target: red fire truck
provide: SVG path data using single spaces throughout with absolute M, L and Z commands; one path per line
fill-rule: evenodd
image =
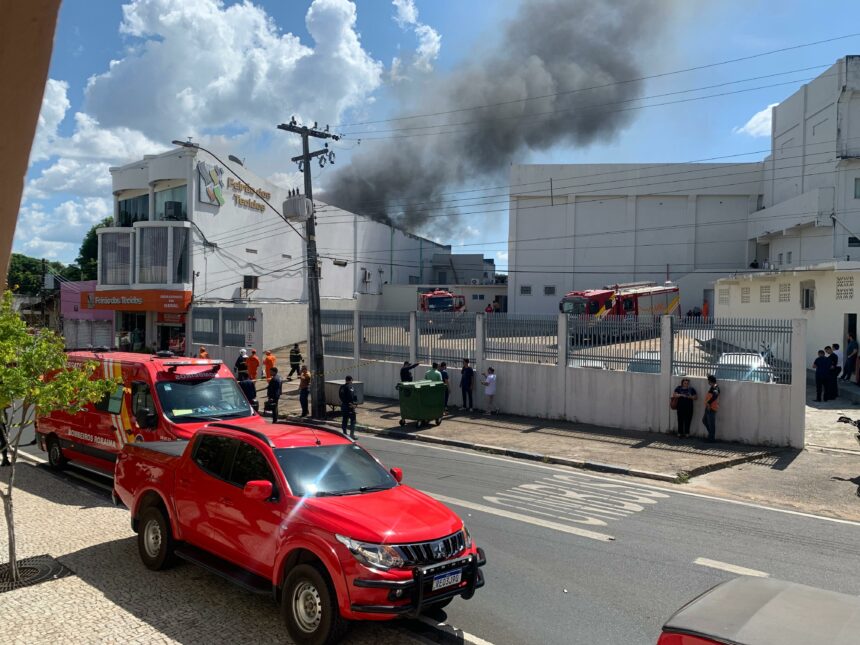
M 654 282 L 639 282 L 605 286 L 601 289 L 568 292 L 560 302 L 559 310 L 564 313 L 601 318 L 607 316 L 642 316 L 679 315 L 680 296 L 678 287 L 670 282 L 660 285 Z
M 465 311 L 465 296 L 461 295 L 456 295 L 443 289 L 437 289 L 430 292 L 426 292 L 418 294 L 418 310 L 428 312 L 458 312 Z

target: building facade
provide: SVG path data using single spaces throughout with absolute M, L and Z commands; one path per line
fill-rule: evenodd
M 98 283 L 94 294 L 81 295 L 81 307 L 113 312 L 115 346 L 136 351 L 168 349 L 189 354 L 200 344 L 218 348 L 252 346 L 277 347 L 307 338 L 307 286 L 304 223 L 287 224 L 266 203 L 280 209 L 289 191 L 265 180 L 239 164 L 225 165 L 202 150 L 183 147 L 111 170 L 115 201 L 114 226 L 99 229 Z M 320 297 L 336 306 L 350 308 L 362 294 L 380 294 L 384 282 L 405 283 L 430 275 L 433 254 L 449 248 L 381 223 L 317 202 L 317 239 L 321 270 Z
M 707 303 L 714 312 L 713 282 L 720 278 L 763 267 L 785 269 L 828 261 L 860 258 L 860 56 L 846 56 L 773 109 L 771 154 L 758 163 L 666 164 L 513 165 L 510 176 L 509 245 L 509 305 L 514 312 L 558 311 L 558 302 L 566 292 L 641 280 L 672 281 L 680 286 L 682 311 Z

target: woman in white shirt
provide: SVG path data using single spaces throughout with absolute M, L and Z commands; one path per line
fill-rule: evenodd
M 487 398 L 487 409 L 485 410 L 485 414 L 490 414 L 494 413 L 494 399 L 496 391 L 496 375 L 493 367 L 489 367 L 486 373 L 482 373 L 483 378 L 482 383 L 485 387 L 485 394 Z

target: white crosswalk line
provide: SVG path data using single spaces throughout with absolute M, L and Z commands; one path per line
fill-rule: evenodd
M 695 560 L 694 564 L 711 568 L 717 569 L 744 576 L 757 577 L 769 577 L 768 573 L 732 564 L 700 557 Z

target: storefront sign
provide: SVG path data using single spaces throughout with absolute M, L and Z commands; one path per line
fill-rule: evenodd
M 81 293 L 81 307 L 89 309 L 102 309 L 124 311 L 138 311 L 169 312 L 175 314 L 185 312 L 190 304 L 192 293 L 188 291 L 142 290 L 112 290 Z
M 160 323 L 185 324 L 185 314 L 175 313 L 167 313 L 161 312 L 158 313 L 156 322 Z
M 246 183 L 227 178 L 227 188 L 234 191 L 233 199 L 234 205 L 262 212 L 266 209 L 265 204 L 254 199 L 253 196 L 258 196 L 269 201 L 272 194 L 259 188 L 254 188 Z M 242 193 L 252 197 L 241 197 Z

